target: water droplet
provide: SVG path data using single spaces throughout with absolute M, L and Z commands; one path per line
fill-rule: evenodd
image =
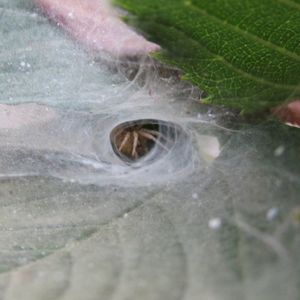
M 270 208 L 267 212 L 266 215 L 266 219 L 270 221 L 274 220 L 278 215 L 279 211 L 279 209 L 275 207 L 272 207 L 274 208 Z
M 278 157 L 282 155 L 284 153 L 285 149 L 286 148 L 282 145 L 278 147 L 277 147 L 274 152 L 274 156 Z
M 193 193 L 192 196 L 192 198 L 196 200 L 196 199 L 200 198 L 199 197 L 198 193 Z
M 74 19 L 74 13 L 73 12 L 69 12 L 68 15 L 68 16 L 70 19 Z
M 222 224 L 222 220 L 219 218 L 213 218 L 209 220 L 209 228 L 214 229 L 212 230 L 217 230 L 221 228 Z

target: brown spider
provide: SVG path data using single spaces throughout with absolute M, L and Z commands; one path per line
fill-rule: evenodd
M 124 156 L 131 160 L 137 160 L 145 155 L 156 145 L 157 145 L 165 150 L 169 150 L 163 143 L 167 142 L 167 140 L 157 129 L 153 124 L 138 124 L 132 125 L 123 126 L 117 129 L 113 136 L 115 147 L 120 155 Z

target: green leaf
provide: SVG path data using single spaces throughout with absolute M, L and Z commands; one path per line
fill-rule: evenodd
M 300 0 L 252 0 L 248 1 L 230 0 L 164 0 L 115 0 L 116 3 L 131 12 L 135 17 L 130 18 L 131 22 L 149 35 L 150 39 L 162 45 L 164 51 L 157 56 L 162 60 L 179 67 L 186 73 L 184 78 L 199 86 L 209 94 L 207 102 L 225 105 L 249 112 L 253 112 L 271 107 L 293 99 L 300 95 Z

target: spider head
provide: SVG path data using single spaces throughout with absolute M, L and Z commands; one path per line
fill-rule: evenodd
M 174 143 L 175 139 L 175 132 L 176 130 L 172 123 L 170 123 L 163 121 L 149 119 L 147 120 L 139 120 L 123 123 L 114 128 L 110 136 L 112 146 L 115 153 L 124 161 L 131 164 L 149 158 L 151 153 L 166 153 Z

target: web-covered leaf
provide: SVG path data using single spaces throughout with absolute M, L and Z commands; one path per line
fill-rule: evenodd
M 241 131 L 219 127 L 219 116 L 213 110 L 208 121 L 192 111 L 203 106 L 193 101 L 181 101 L 187 97 L 180 88 L 171 92 L 164 86 L 166 79 L 158 76 L 151 84 L 152 89 L 143 88 L 106 68 L 104 64 L 94 61 L 55 26 L 36 13 L 28 0 L 0 0 L 0 31 L 2 50 L 0 57 L 0 171 L 0 300 L 83 300 L 113 299 L 150 300 L 156 299 L 173 300 L 196 300 L 200 299 L 231 300 L 249 299 L 262 300 L 298 300 L 300 292 L 300 251 L 299 195 L 300 191 L 300 130 L 273 123 L 244 127 Z M 117 124 L 145 116 L 173 121 L 182 127 L 190 138 L 179 149 L 175 147 L 155 163 L 138 168 L 123 164 L 114 154 L 109 139 L 109 133 Z M 210 136 L 218 147 L 209 161 L 203 157 Z

